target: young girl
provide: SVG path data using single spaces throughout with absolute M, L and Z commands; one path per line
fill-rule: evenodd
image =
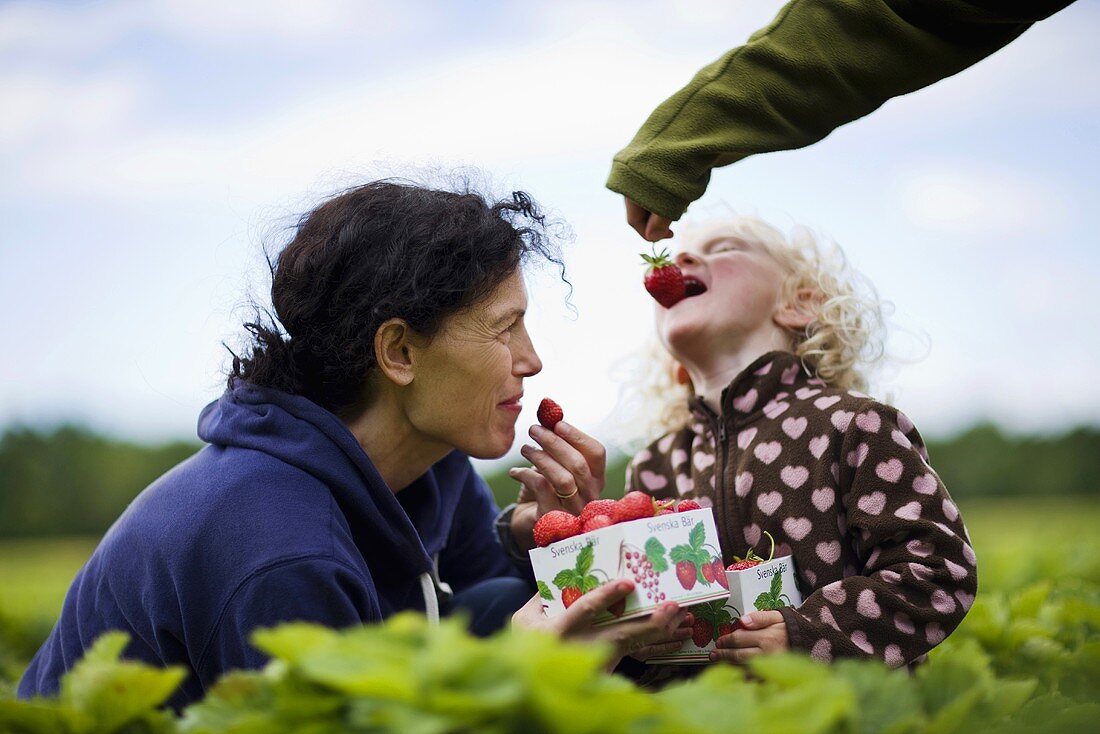
M 751 547 L 767 555 L 766 530 L 776 541 L 775 555 L 793 555 L 804 601 L 799 607 L 746 614 L 737 630 L 720 638 L 711 660 L 743 663 L 758 654 L 793 649 L 825 661 L 841 657 L 874 657 L 896 667 L 916 661 L 947 636 L 965 616 L 976 594 L 976 559 L 959 512 L 932 466 L 919 433 L 905 414 L 858 391 L 865 383 L 856 367 L 879 351 L 881 312 L 873 293 L 863 293 L 845 263 L 831 264 L 808 235 L 793 241 L 757 218 L 740 217 L 704 228 L 690 237 L 676 259 L 688 284 L 688 297 L 668 309 L 656 306 L 657 332 L 679 378 L 663 390 L 665 434 L 634 457 L 627 470 L 627 490 L 640 490 L 659 498 L 692 497 L 713 508 L 726 564 Z M 543 449 L 524 448 L 536 468 L 516 473 L 529 497 L 543 478 L 562 476 L 554 465 L 572 461 L 559 436 L 535 429 L 532 433 Z M 557 478 L 550 482 L 561 495 L 569 489 Z

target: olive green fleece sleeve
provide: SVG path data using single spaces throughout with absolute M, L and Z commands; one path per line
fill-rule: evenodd
M 822 139 L 839 126 L 870 113 L 891 98 L 911 92 L 967 68 L 1012 41 L 1035 22 L 1067 6 L 1072 0 L 1003 1 L 991 0 L 791 0 L 766 28 L 698 72 L 689 84 L 656 108 L 628 146 L 615 156 L 607 186 L 661 216 L 677 220 L 691 202 L 704 195 L 712 170 L 758 153 L 799 148 Z

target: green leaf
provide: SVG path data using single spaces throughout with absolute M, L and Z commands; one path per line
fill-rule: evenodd
M 571 587 L 580 587 L 580 578 L 574 569 L 563 569 L 553 578 L 553 584 L 560 590 Z
M 777 604 L 779 603 L 779 599 L 782 592 L 782 580 L 781 576 L 778 572 L 773 575 L 770 586 L 770 594 Z
M 684 561 L 691 561 L 692 557 L 692 550 L 689 546 L 683 545 L 679 545 L 672 548 L 669 554 L 670 559 L 673 563 L 677 564 Z
M 578 576 L 583 577 L 589 572 L 593 564 L 594 552 L 592 544 L 588 544 L 579 552 L 576 562 L 576 569 Z
M 662 543 L 655 537 L 650 537 L 646 542 L 644 548 L 647 558 L 652 566 L 654 572 L 659 574 L 669 569 L 664 556 L 666 550 Z
M 112 732 L 126 725 L 156 714 L 156 709 L 168 699 L 188 674 L 179 666 L 160 668 L 142 663 L 120 660 L 121 653 L 129 642 L 129 636 L 121 632 L 109 632 L 100 637 L 88 650 L 85 655 L 62 680 L 60 700 L 73 708 L 87 713 L 96 724 L 96 731 Z
M 538 580 L 537 584 L 539 595 L 546 600 L 553 600 L 554 596 L 548 585 L 544 581 Z
M 693 549 L 701 549 L 705 542 L 705 529 L 703 523 L 697 523 L 692 529 L 689 534 L 689 542 Z
M 597 588 L 600 584 L 599 579 L 594 575 L 590 574 L 583 577 L 582 582 L 580 587 L 583 595 Z
M 768 593 L 764 592 L 757 597 L 754 603 L 755 608 L 759 611 L 770 610 L 774 610 L 776 607 L 776 603 L 772 596 Z

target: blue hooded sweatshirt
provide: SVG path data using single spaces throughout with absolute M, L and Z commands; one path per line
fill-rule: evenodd
M 486 578 L 519 575 L 497 540 L 492 524 L 498 511 L 486 486 L 464 454 L 453 452 L 395 496 L 349 430 L 337 417 L 307 399 L 239 381 L 199 416 L 199 437 L 210 444 L 144 489 L 110 528 L 69 589 L 58 622 L 24 674 L 17 693 L 23 698 L 57 693 L 59 681 L 97 637 L 109 630 L 124 630 L 132 636 L 125 656 L 159 665 L 183 665 L 191 673 L 170 704 L 177 708 L 202 697 L 204 690 L 228 669 L 260 667 L 267 658 L 248 644 L 251 630 L 289 620 L 310 620 L 337 628 L 374 622 L 402 610 L 436 611 L 435 578 L 449 584 L 456 593 Z

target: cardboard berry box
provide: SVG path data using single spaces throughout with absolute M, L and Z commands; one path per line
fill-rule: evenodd
M 691 610 L 695 619 L 692 638 L 686 640 L 678 652 L 649 659 L 649 663 L 696 664 L 709 662 L 709 654 L 714 648 L 718 637 L 733 631 L 735 622 L 744 613 L 801 605 L 802 599 L 795 580 L 794 563 L 791 556 L 783 556 L 740 571 L 724 571 L 730 590 L 727 599 L 698 605 Z
M 662 602 L 671 600 L 685 606 L 729 598 L 712 510 L 707 508 L 627 521 L 575 536 L 529 551 L 545 613 L 551 617 L 557 616 L 584 594 L 611 580 L 625 577 L 635 581 L 635 589 L 618 608 L 597 618 L 597 624 L 605 624 L 641 617 L 650 613 Z

